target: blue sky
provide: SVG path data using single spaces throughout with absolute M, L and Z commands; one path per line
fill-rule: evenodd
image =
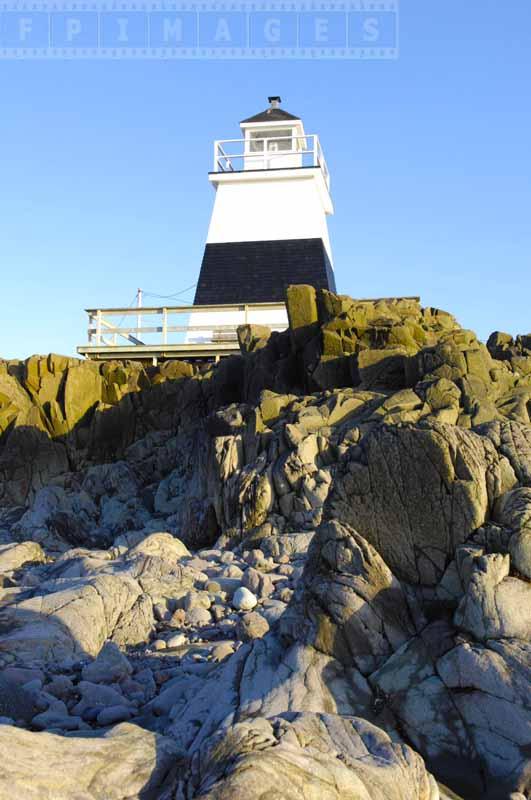
M 70 354 L 85 340 L 85 307 L 129 305 L 138 287 L 165 296 L 196 282 L 214 194 L 207 180 L 213 139 L 238 136 L 237 121 L 264 108 L 268 94 L 282 94 L 285 108 L 302 117 L 308 132 L 319 132 L 330 168 L 336 213 L 330 227 L 339 290 L 357 297 L 419 294 L 424 304 L 446 308 L 485 339 L 494 328 L 520 334 L 531 330 L 531 3 L 527 0 L 402 0 L 400 7 L 400 54 L 397 60 L 232 61 L 206 60 L 0 60 L 1 155 L 0 228 L 1 310 L 0 357 L 13 358 L 52 351 Z

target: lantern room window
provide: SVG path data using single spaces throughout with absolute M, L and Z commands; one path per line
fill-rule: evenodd
M 291 129 L 283 129 L 252 131 L 250 134 L 250 145 L 249 149 L 251 153 L 273 152 L 284 152 L 293 150 L 293 139 L 292 141 L 293 130 Z

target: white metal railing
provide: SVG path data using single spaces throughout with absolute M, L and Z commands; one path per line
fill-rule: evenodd
M 287 327 L 283 317 L 286 312 L 285 303 L 270 303 L 218 305 L 88 309 L 88 347 L 112 348 L 122 344 L 124 339 L 128 344 L 159 346 L 198 341 L 205 343 L 237 342 L 237 327 L 242 324 L 253 323 L 264 325 L 272 330 L 282 331 Z M 136 317 L 134 325 L 122 325 L 126 317 Z M 154 317 L 154 325 L 144 325 L 143 317 Z M 118 322 L 112 321 L 118 317 Z
M 271 136 L 262 138 L 215 140 L 214 145 L 214 157 L 213 172 L 236 172 L 248 170 L 262 170 L 308 166 L 321 168 L 328 189 L 330 186 L 330 176 L 318 135 L 313 134 L 301 136 Z M 289 145 L 287 149 L 278 149 L 278 144 L 284 142 Z

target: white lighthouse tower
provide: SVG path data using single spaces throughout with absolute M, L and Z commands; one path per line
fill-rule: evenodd
M 326 218 L 334 212 L 330 192 L 330 178 L 318 136 L 305 132 L 302 120 L 280 107 L 281 97 L 269 97 L 269 108 L 240 122 L 242 138 L 215 141 L 213 170 L 208 175 L 216 193 L 194 304 L 200 306 L 226 304 L 228 309 L 194 313 L 194 326 L 206 326 L 192 340 L 203 341 L 212 336 L 212 328 L 223 329 L 247 322 L 266 324 L 281 330 L 288 325 L 285 307 L 267 308 L 265 304 L 284 302 L 286 286 L 303 283 L 335 291 L 332 256 Z M 242 314 L 241 304 L 249 305 Z

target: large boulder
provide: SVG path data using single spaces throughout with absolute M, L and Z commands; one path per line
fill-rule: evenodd
M 82 578 L 65 581 L 66 586 L 59 580 L 56 586 L 48 584 L 41 588 L 42 593 L 11 606 L 4 607 L 0 613 L 0 653 L 9 654 L 24 664 L 55 663 L 85 655 L 97 656 L 104 642 L 124 627 L 129 619 L 136 617 L 137 605 L 142 595 L 142 588 L 129 576 L 102 575 L 87 579 Z M 144 641 L 148 637 L 154 620 L 151 615 L 151 620 L 145 619 L 146 628 L 143 632 Z M 119 644 L 136 644 L 136 641 L 124 642 L 122 636 Z
M 433 422 L 429 424 L 378 427 L 352 449 L 354 457 L 337 473 L 326 511 L 328 517 L 350 524 L 374 546 L 397 577 L 412 583 L 435 585 L 440 579 L 457 546 L 462 543 L 485 522 L 497 497 L 515 485 L 516 477 L 507 459 L 500 457 L 488 439 L 453 426 Z
M 73 738 L 46 733 L 35 733 L 8 725 L 0 725 L 0 756 L 2 763 L 0 774 L 0 796 L 28 800 L 74 800 L 155 800 L 160 797 L 165 782 L 178 762 L 178 750 L 171 740 L 131 724 L 125 723 L 112 729 L 103 736 L 90 736 Z
M 439 792 L 433 778 L 427 771 L 420 757 L 406 746 L 394 743 L 384 732 L 362 719 L 304 713 L 285 715 L 270 719 L 259 718 L 234 725 L 230 730 L 224 729 L 207 740 L 195 754 L 187 783 L 196 798 L 203 800 L 228 800 L 235 797 L 257 800 L 263 799 L 265 786 L 269 800 L 375 800 L 380 797 L 389 800 L 439 800 Z
M 26 542 L 0 545 L 0 574 L 16 570 L 26 565 L 34 563 L 42 563 L 45 559 L 45 555 L 41 547 L 37 542 L 28 541 Z
M 320 651 L 336 657 L 344 664 L 354 664 L 363 674 L 368 674 L 383 664 L 391 654 L 415 634 L 415 629 L 401 585 L 374 548 L 353 529 L 336 521 L 322 524 L 312 542 L 302 585 L 302 614 L 307 626 L 306 640 Z
M 531 707 L 528 688 L 531 677 L 529 644 L 508 639 L 480 644 L 466 639 L 445 623 L 436 622 L 431 624 L 394 654 L 381 669 L 370 675 L 370 683 L 396 718 L 402 734 L 423 755 L 429 768 L 469 800 L 512 798 L 511 792 L 522 792 L 525 797 L 531 788 L 528 755 L 531 720 Z
M 509 576 L 510 556 L 498 553 L 492 553 L 476 559 L 466 592 L 455 614 L 455 625 L 472 634 L 478 640 L 509 638 L 521 639 L 525 641 L 531 639 L 531 583 Z

